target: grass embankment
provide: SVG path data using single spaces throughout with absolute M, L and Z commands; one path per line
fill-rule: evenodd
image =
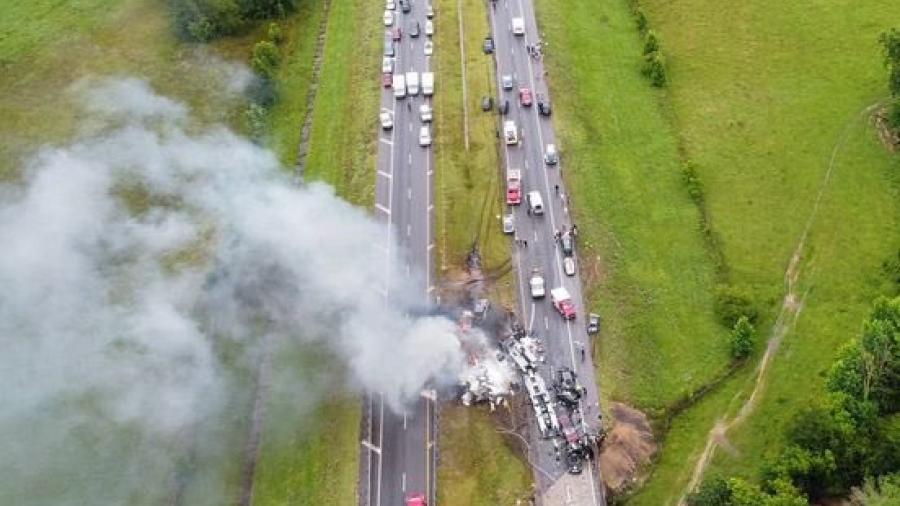
M 876 38 L 881 31 L 900 22 L 900 13 L 889 3 L 811 5 L 765 1 L 733 6 L 697 0 L 679 3 L 646 2 L 651 25 L 659 31 L 670 61 L 671 105 L 689 154 L 695 161 L 708 192 L 708 205 L 732 272 L 732 282 L 747 289 L 769 311 L 780 308 L 785 267 L 801 235 L 834 152 L 834 169 L 806 244 L 800 276 L 806 303 L 794 331 L 789 333 L 773 363 L 761 400 L 752 417 L 728 434 L 737 451 L 733 456 L 719 451 L 711 470 L 755 478 L 761 462 L 780 451 L 785 424 L 797 410 L 823 393 L 823 375 L 833 361 L 837 347 L 856 333 L 874 297 L 889 288 L 879 265 L 896 252 L 900 241 L 900 199 L 897 194 L 900 160 L 884 151 L 862 111 L 885 95 L 885 72 Z M 657 504 L 681 490 L 662 480 L 652 483 L 640 503 Z M 700 448 L 694 447 L 680 456 L 665 456 L 662 467 L 681 465 Z M 708 419 L 705 425 L 687 429 L 705 432 L 712 425 Z M 768 338 L 769 328 L 763 327 L 760 339 Z
M 495 133 L 497 112 L 485 113 L 479 108 L 482 95 L 495 95 L 492 59 L 481 53 L 481 40 L 489 30 L 484 3 L 477 0 L 461 0 L 467 100 L 462 102 L 463 77 L 459 19 L 456 0 L 435 0 L 435 57 L 431 63 L 437 75 L 434 104 L 435 112 L 435 195 L 436 259 L 445 278 L 464 267 L 464 259 L 473 242 L 477 240 L 487 269 L 491 272 L 509 260 L 509 240 L 503 236 L 499 221 L 502 212 L 500 168 Z M 440 504 L 466 506 L 513 503 L 514 499 L 527 496 L 532 482 L 531 471 L 505 437 L 496 432 L 497 428 L 485 412 L 471 408 L 442 407 L 439 429 L 440 461 L 437 486 Z M 505 304 L 513 304 L 512 275 L 506 274 L 496 281 L 491 296 Z M 466 151 L 463 106 L 468 114 L 469 147 Z
M 783 273 L 805 225 L 835 145 L 847 134 L 835 160 L 835 170 L 806 244 L 800 278 L 803 287 L 810 289 L 796 331 L 789 333 L 771 369 L 762 400 L 753 417 L 729 434 L 738 451 L 732 457 L 719 452 L 712 469 L 754 478 L 760 462 L 779 450 L 784 424 L 797 409 L 822 390 L 822 374 L 832 361 L 836 347 L 854 334 L 873 297 L 886 287 L 878 266 L 898 248 L 898 205 L 896 179 L 898 162 L 885 153 L 859 112 L 884 95 L 884 73 L 875 39 L 879 31 L 900 21 L 888 4 L 811 6 L 767 1 L 737 6 L 702 0 L 677 3 L 645 2 L 651 26 L 660 33 L 669 71 L 670 91 L 655 96 L 639 73 L 640 42 L 624 0 L 605 3 L 570 1 L 559 5 L 539 0 L 541 25 L 551 43 L 549 60 L 569 177 L 582 230 L 603 256 L 601 265 L 607 267 L 593 298 L 609 311 L 600 367 L 607 394 L 636 402 L 642 407 L 666 404 L 685 385 L 700 383 L 725 364 L 723 333 L 712 322 L 709 291 L 713 279 L 711 257 L 701 255 L 697 222 L 678 179 L 680 141 L 684 156 L 695 162 L 706 191 L 707 206 L 728 267 L 728 282 L 748 292 L 764 313 L 759 340 L 766 339 L 783 294 Z M 677 499 L 715 418 L 737 409 L 752 386 L 751 366 L 673 423 L 654 476 L 634 504 L 667 504 Z M 633 321 L 628 327 L 610 330 L 623 316 Z M 654 231 L 662 220 L 682 218 Z M 682 326 L 679 312 L 694 324 Z
M 531 470 L 521 462 L 516 453 L 518 449 L 509 448 L 510 439 L 497 432 L 497 427 L 486 410 L 463 407 L 451 407 L 442 409 L 441 419 L 440 448 L 441 461 L 439 469 L 438 500 L 439 504 L 468 506 L 507 504 L 517 504 L 517 500 L 525 500 L 530 496 L 532 479 Z
M 653 416 L 724 371 L 728 362 L 726 332 L 717 324 L 712 311 L 712 290 L 716 280 L 713 262 L 699 229 L 699 214 L 683 186 L 677 138 L 657 104 L 657 95 L 639 72 L 640 44 L 625 0 L 600 3 L 571 0 L 560 2 L 537 0 L 538 20 L 549 44 L 549 81 L 558 112 L 553 120 L 559 134 L 564 172 L 581 234 L 582 268 L 591 306 L 604 315 L 604 327 L 599 354 L 599 378 L 604 398 L 624 401 L 646 410 Z

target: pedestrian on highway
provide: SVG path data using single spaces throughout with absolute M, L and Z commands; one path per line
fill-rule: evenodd
M 555 188 L 555 191 L 558 195 L 559 193 L 559 185 L 557 184 L 553 187 Z
M 409 101 L 407 101 L 407 106 L 408 110 L 411 110 L 411 102 Z
M 581 361 L 584 362 L 586 353 L 584 348 L 582 345 L 581 350 Z
M 530 216 L 531 216 L 531 210 L 529 207 L 527 210 L 527 215 Z
M 523 238 L 523 244 L 526 249 L 528 245 L 528 244 L 527 240 L 524 240 Z
M 575 237 L 577 237 L 578 233 L 577 225 L 575 224 L 573 224 L 571 229 L 572 231 L 572 235 Z

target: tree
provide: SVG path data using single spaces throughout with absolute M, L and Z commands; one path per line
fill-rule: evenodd
M 889 88 L 892 94 L 896 96 L 900 95 L 900 30 L 893 28 L 882 33 L 879 37 L 879 42 L 881 42 L 885 59 L 885 63 L 889 71 Z
M 264 78 L 269 79 L 274 78 L 275 72 L 279 64 L 280 56 L 279 50 L 274 43 L 267 41 L 260 41 L 255 44 L 252 51 L 251 66 L 255 73 Z
M 851 493 L 850 498 L 850 502 L 852 506 L 894 506 L 900 503 L 900 472 L 879 477 L 878 479 L 867 478 L 861 488 L 854 488 Z
M 735 324 L 730 336 L 731 344 L 731 353 L 733 358 L 737 360 L 744 359 L 751 353 L 753 346 L 753 341 L 755 330 L 747 316 L 741 316 Z
M 751 301 L 750 297 L 746 292 L 735 286 L 721 284 L 716 289 L 714 304 L 714 311 L 721 324 L 730 330 L 735 326 L 739 318 L 746 316 L 751 323 L 756 323 L 758 316 L 758 311 Z

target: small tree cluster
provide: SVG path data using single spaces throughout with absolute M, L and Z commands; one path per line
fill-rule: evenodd
M 730 337 L 731 354 L 733 359 L 740 360 L 747 358 L 752 353 L 755 330 L 747 316 L 741 316 L 735 324 L 731 332 Z
M 267 79 L 273 79 L 280 62 L 280 53 L 276 45 L 269 41 L 260 41 L 255 44 L 253 48 L 250 64 L 251 68 L 259 77 Z
M 689 506 L 806 506 L 809 502 L 789 482 L 778 482 L 773 490 L 767 491 L 740 478 L 725 479 L 721 477 L 714 477 L 704 481 L 698 489 L 687 497 L 686 501 Z
M 213 39 L 238 33 L 247 28 L 252 21 L 276 17 L 283 18 L 289 13 L 295 11 L 299 0 L 168 0 L 172 13 L 176 32 L 185 39 L 200 42 L 207 42 Z
M 885 64 L 889 71 L 888 82 L 889 90 L 893 98 L 893 100 L 888 109 L 888 121 L 893 128 L 900 128 L 900 30 L 894 28 L 884 32 L 879 36 L 879 41 L 882 45 L 885 59 Z
M 661 52 L 660 43 L 659 39 L 655 32 L 648 28 L 648 22 L 646 16 L 640 8 L 637 1 L 633 0 L 631 4 L 632 10 L 638 30 L 643 39 L 643 60 L 641 68 L 642 74 L 646 76 L 654 87 L 664 87 L 667 81 L 666 72 L 665 59 Z
M 733 329 L 741 317 L 746 317 L 751 324 L 756 323 L 759 314 L 748 293 L 735 286 L 722 284 L 718 286 L 715 293 L 714 302 L 714 311 L 719 320 L 722 325 L 729 329 Z

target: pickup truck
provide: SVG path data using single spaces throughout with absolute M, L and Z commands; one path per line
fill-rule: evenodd
M 568 291 L 563 287 L 551 289 L 551 303 L 564 319 L 576 319 L 576 311 L 575 306 Z

